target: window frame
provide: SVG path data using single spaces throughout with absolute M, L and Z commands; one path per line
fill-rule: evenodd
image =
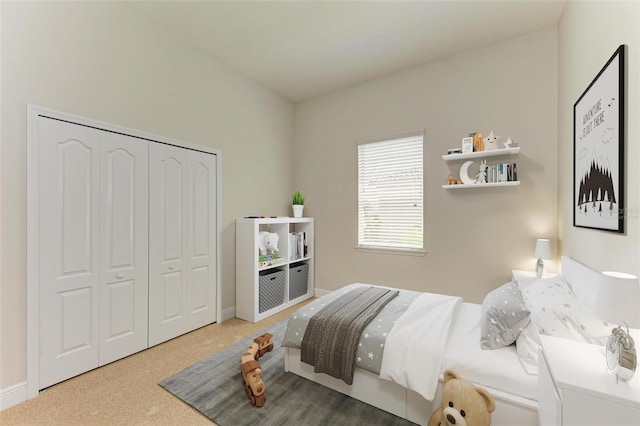
M 423 256 L 426 254 L 425 245 L 425 219 L 424 166 L 424 154 L 425 152 L 424 141 L 425 130 L 417 130 L 388 136 L 372 138 L 357 142 L 356 147 L 356 160 L 357 164 L 356 171 L 356 214 L 357 218 L 356 235 L 356 242 L 355 249 L 359 251 L 392 254 Z M 422 234 L 421 248 L 404 247 L 380 246 L 362 244 L 360 240 L 360 146 L 384 142 L 392 142 L 398 140 L 418 137 L 422 138 L 422 179 L 421 183 L 422 187 L 422 214 L 421 218 Z

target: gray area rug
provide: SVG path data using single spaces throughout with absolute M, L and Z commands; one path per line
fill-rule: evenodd
M 263 407 L 253 407 L 245 394 L 240 373 L 241 356 L 252 341 L 252 336 L 181 371 L 158 384 L 184 402 L 192 406 L 220 426 L 321 425 L 391 425 L 405 426 L 414 424 L 391 414 L 295 375 L 284 371 L 284 348 L 280 346 L 285 330 L 287 321 L 286 319 L 255 333 L 255 337 L 267 332 L 274 334 L 275 349 L 261 358 L 262 378 L 266 386 L 266 401 Z

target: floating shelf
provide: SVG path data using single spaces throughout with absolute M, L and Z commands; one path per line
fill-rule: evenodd
M 508 148 L 492 150 L 476 152 L 461 154 L 452 154 L 442 155 L 442 158 L 446 161 L 464 160 L 467 159 L 480 158 L 496 156 L 503 155 L 514 155 L 520 153 L 520 147 L 516 147 L 514 148 Z
M 510 181 L 508 182 L 499 182 L 479 184 L 466 184 L 446 185 L 442 185 L 442 188 L 447 189 L 460 189 L 481 188 L 488 187 L 511 186 L 515 186 L 520 185 L 520 181 Z

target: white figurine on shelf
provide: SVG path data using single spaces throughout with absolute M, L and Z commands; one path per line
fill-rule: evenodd
M 486 183 L 487 171 L 488 168 L 486 160 L 482 160 L 479 167 L 479 174 L 478 172 L 476 183 Z
M 492 130 L 488 136 L 484 138 L 484 151 L 499 149 L 498 146 L 498 140 L 502 137 L 494 135 L 493 131 Z
M 512 141 L 510 137 L 508 137 L 507 141 L 503 144 L 505 149 L 514 148 L 518 146 L 517 142 L 513 141 Z

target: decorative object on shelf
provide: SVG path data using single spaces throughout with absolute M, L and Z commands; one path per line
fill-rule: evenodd
M 477 182 L 476 181 L 470 178 L 468 174 L 469 167 L 470 167 L 473 162 L 474 161 L 468 161 L 464 163 L 463 163 L 460 169 L 460 180 L 461 180 L 463 184 L 474 184 Z
M 506 149 L 518 147 L 518 143 L 514 141 L 509 137 L 508 137 L 507 141 L 503 143 L 504 148 Z
M 448 155 L 453 154 L 460 154 L 462 153 L 462 149 L 460 148 L 449 148 L 447 151 L 447 153 Z
M 458 179 L 459 180 L 454 179 L 452 174 L 449 174 L 447 179 L 445 179 L 445 185 L 453 185 L 462 184 L 462 181 Z
M 298 190 L 295 190 L 292 195 L 292 199 L 293 217 L 301 217 L 303 216 L 303 212 L 305 199 L 304 195 Z
M 479 173 L 478 173 L 476 182 L 479 183 L 486 183 L 487 181 L 487 168 L 488 170 L 487 161 L 482 159 L 479 168 Z
M 616 376 L 616 383 L 620 379 L 627 381 L 633 377 L 637 366 L 637 356 L 635 348 L 635 342 L 629 334 L 628 325 L 624 322 L 612 330 L 612 333 L 607 342 L 606 349 L 606 358 L 607 368 L 610 373 Z M 622 324 L 626 327 L 626 331 L 622 328 Z
M 469 136 L 471 137 L 468 137 L 462 138 L 462 153 L 470 153 L 474 151 L 473 146 L 473 137 Z
M 259 246 L 259 251 L 260 255 L 265 255 L 280 251 L 278 248 L 279 236 L 277 233 L 272 233 L 265 231 L 261 231 L 258 238 Z
M 551 259 L 550 239 L 537 239 L 535 248 L 534 255 L 537 259 L 536 270 L 536 275 L 538 278 L 542 278 L 544 266 L 543 259 Z
M 624 232 L 624 169 L 625 89 L 625 46 L 621 45 L 574 104 L 574 181 L 573 226 L 588 228 L 620 233 Z
M 618 272 L 606 271 L 601 274 L 603 279 L 600 285 L 598 294 L 597 303 L 594 309 L 594 314 L 603 319 L 613 324 L 619 324 L 624 322 L 633 328 L 640 328 L 640 311 L 638 307 L 640 304 L 640 289 L 638 278 L 634 275 Z
M 476 152 L 484 151 L 484 147 L 483 134 L 480 132 L 476 132 L 473 136 L 473 151 Z
M 498 140 L 502 137 L 494 135 L 493 131 L 491 131 L 489 135 L 483 139 L 484 145 L 484 150 L 492 150 L 499 149 L 498 144 Z

